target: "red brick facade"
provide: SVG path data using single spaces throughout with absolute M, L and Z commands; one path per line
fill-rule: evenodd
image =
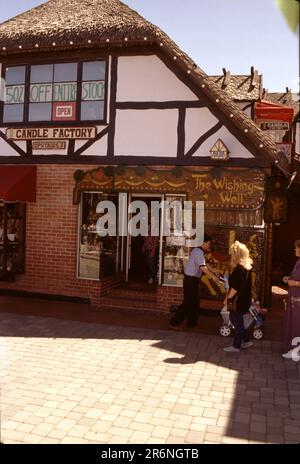
M 37 203 L 28 203 L 26 211 L 26 267 L 25 274 L 16 276 L 15 283 L 0 282 L 0 288 L 59 295 L 74 296 L 90 298 L 92 303 L 100 304 L 102 295 L 119 282 L 119 278 L 112 276 L 99 281 L 76 279 L 78 218 L 78 205 L 73 205 L 73 191 L 75 183 L 73 175 L 77 168 L 85 170 L 92 168 L 87 165 L 83 166 L 47 165 L 38 165 L 37 172 Z

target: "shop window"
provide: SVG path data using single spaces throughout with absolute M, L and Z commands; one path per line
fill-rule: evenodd
M 0 203 L 0 280 L 13 280 L 15 274 L 19 274 L 25 272 L 25 205 L 18 203 Z
M 18 66 L 16 67 L 11 67 L 6 69 L 5 82 L 5 101 L 3 113 L 3 122 L 22 122 L 24 119 L 25 88 L 25 66 Z
M 117 196 L 113 195 L 94 192 L 83 192 L 82 196 L 79 241 L 79 251 L 78 274 L 78 278 L 93 279 L 97 280 L 104 277 L 115 274 L 117 267 L 117 257 L 118 239 L 116 235 L 113 236 L 107 235 L 103 237 L 97 232 L 97 222 L 101 216 L 97 211 L 97 207 L 100 201 L 104 200 L 109 200 L 113 202 L 117 212 Z
M 27 123 L 42 122 L 56 124 L 70 122 L 102 122 L 105 118 L 106 67 L 106 61 L 98 60 L 96 61 L 64 63 L 55 63 L 38 65 L 15 66 L 6 68 L 4 77 L 5 81 L 5 96 L 3 108 L 3 123 Z M 24 76 L 29 76 L 27 80 Z

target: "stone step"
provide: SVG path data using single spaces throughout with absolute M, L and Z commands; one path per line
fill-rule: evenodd
M 132 309 L 136 310 L 141 309 L 139 310 L 156 311 L 160 311 L 156 306 L 156 301 L 152 300 L 140 299 L 124 297 L 118 297 L 110 295 L 101 298 L 101 306 L 104 307 L 118 309 L 128 309 L 128 310 Z
M 123 288 L 114 288 L 109 291 L 108 295 L 109 297 L 118 298 L 130 299 L 147 301 L 156 302 L 157 298 L 156 292 L 149 292 L 138 290 L 134 290 Z

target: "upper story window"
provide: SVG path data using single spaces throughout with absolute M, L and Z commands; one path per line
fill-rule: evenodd
M 58 63 L 31 65 L 11 66 L 5 68 L 5 95 L 2 118 L 2 123 L 35 123 L 40 122 L 56 124 L 60 122 L 100 122 L 105 120 L 106 72 L 106 61 L 102 60 L 79 62 Z

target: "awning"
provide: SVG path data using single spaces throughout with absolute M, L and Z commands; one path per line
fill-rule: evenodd
M 0 166 L 0 200 L 11 202 L 36 202 L 36 166 Z
M 260 103 L 255 103 L 255 111 L 256 119 L 270 120 L 287 121 L 291 124 L 293 120 L 294 116 L 294 110 L 292 107 L 280 105 L 263 101 Z

